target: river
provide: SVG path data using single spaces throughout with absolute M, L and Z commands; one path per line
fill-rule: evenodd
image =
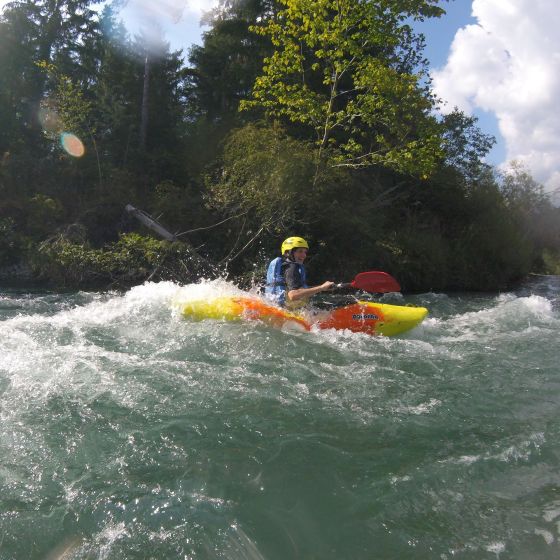
M 560 277 L 535 277 L 515 291 L 499 294 L 429 294 L 384 297 L 390 303 L 408 302 L 429 307 L 430 315 L 420 327 L 398 338 L 373 337 L 342 331 L 284 332 L 253 322 L 188 321 L 177 312 L 174 301 L 236 291 L 234 287 L 220 280 L 182 287 L 172 283 L 149 283 L 122 293 L 37 293 L 0 289 L 0 559 L 226 559 L 230 560 L 493 559 L 556 559 L 560 557 Z

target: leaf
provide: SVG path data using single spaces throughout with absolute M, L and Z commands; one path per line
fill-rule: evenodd
M 398 69 L 399 48 L 410 29 L 404 22 L 409 18 L 422 18 L 442 14 L 431 0 L 383 1 L 378 2 L 346 0 L 279 0 L 283 8 L 275 18 L 259 28 L 259 32 L 269 37 L 276 50 L 265 62 L 262 75 L 255 80 L 251 101 L 241 104 L 241 110 L 262 107 L 270 119 L 286 118 L 293 123 L 309 126 L 318 140 L 316 147 L 319 155 L 325 151 L 341 149 L 337 157 L 337 165 L 364 166 L 381 164 L 399 171 L 427 176 L 442 157 L 442 129 L 430 114 L 434 106 L 434 99 L 421 83 L 421 77 Z

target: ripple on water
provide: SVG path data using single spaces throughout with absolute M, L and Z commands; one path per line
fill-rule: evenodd
M 190 322 L 180 318 L 172 301 L 238 291 L 226 282 L 204 283 L 183 287 L 170 283 L 146 284 L 124 294 L 20 295 L 0 304 L 0 456 L 7 458 L 0 467 L 2 553 L 8 558 L 48 557 L 95 558 L 371 558 L 372 550 L 382 558 L 553 558 L 559 554 L 560 485 L 557 464 L 560 442 L 557 415 L 560 404 L 557 359 L 559 316 L 550 292 L 478 296 L 426 294 L 411 299 L 430 308 L 430 319 L 402 338 L 375 338 L 345 331 L 281 332 L 256 323 Z

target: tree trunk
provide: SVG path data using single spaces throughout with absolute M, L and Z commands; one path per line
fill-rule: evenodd
M 149 117 L 149 89 L 150 67 L 151 61 L 148 53 L 145 58 L 143 90 L 141 113 L 140 140 L 140 148 L 141 152 L 146 152 L 147 134 L 147 129 Z

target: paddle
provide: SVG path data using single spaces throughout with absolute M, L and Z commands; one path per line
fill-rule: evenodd
M 379 271 L 370 271 L 357 274 L 352 282 L 348 283 L 337 284 L 335 288 L 352 288 L 361 290 L 372 293 L 378 293 L 399 292 L 401 288 L 397 280 L 387 273 Z

